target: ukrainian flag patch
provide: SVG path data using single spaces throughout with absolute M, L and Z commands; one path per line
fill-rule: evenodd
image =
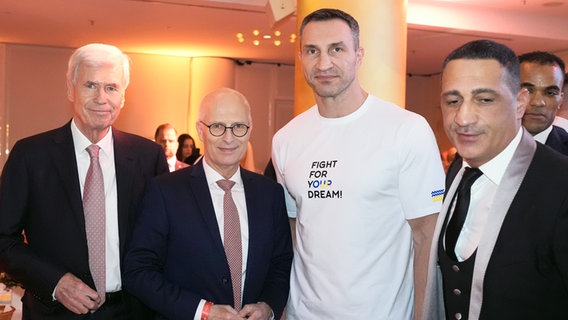
M 441 190 L 436 190 L 431 192 L 431 197 L 433 202 L 438 202 L 443 200 L 444 193 L 444 189 L 439 189 Z

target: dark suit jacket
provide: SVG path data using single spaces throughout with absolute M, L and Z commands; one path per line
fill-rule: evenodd
M 547 139 L 545 144 L 555 150 L 565 155 L 568 155 L 568 133 L 562 128 L 553 125 L 552 131 L 550 133 Z
M 234 305 L 229 266 L 227 262 L 202 161 L 194 165 L 159 177 L 153 180 L 144 200 L 140 217 L 134 231 L 133 239 L 125 260 L 125 271 L 123 275 L 123 282 L 127 289 L 166 319 L 192 319 L 201 298 L 219 304 Z M 265 302 L 273 309 L 276 319 L 280 318 L 288 298 L 290 269 L 293 255 L 292 251 L 290 229 L 287 217 L 282 187 L 266 177 L 241 169 L 241 175 L 244 185 L 249 227 L 248 259 L 242 304 Z
M 69 271 L 94 289 L 94 285 L 89 269 L 87 244 L 81 194 L 70 122 L 62 127 L 20 140 L 15 144 L 3 169 L 0 186 L 0 268 L 22 283 L 26 290 L 23 300 L 24 309 L 37 319 L 73 319 L 71 313 L 60 304 L 52 300 L 52 294 L 58 280 Z M 118 220 L 121 257 L 125 251 L 125 245 L 129 238 L 146 183 L 150 178 L 168 171 L 164 153 L 159 145 L 147 139 L 113 129 L 118 205 Z M 29 244 L 24 244 L 21 234 L 24 229 Z
M 568 319 L 568 189 L 565 185 L 568 178 L 568 158 L 537 142 L 525 131 L 522 139 L 509 165 L 497 190 L 489 215 L 490 219 L 485 228 L 476 255 L 470 304 L 470 319 Z M 437 261 L 438 235 L 448 210 L 449 201 L 444 201 L 434 236 L 434 243 L 431 250 L 425 308 L 425 319 L 439 320 L 443 318 L 443 301 L 441 297 L 441 281 Z M 447 191 L 448 195 L 447 199 L 451 199 L 461 178 L 456 177 Z

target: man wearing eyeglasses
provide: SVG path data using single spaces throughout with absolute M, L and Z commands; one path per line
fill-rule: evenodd
M 235 90 L 224 88 L 213 91 L 201 103 L 197 128 L 198 134 L 204 145 L 205 152 L 201 161 L 187 169 L 174 172 L 152 181 L 146 195 L 130 248 L 125 258 L 124 286 L 159 314 L 158 318 L 207 320 L 224 319 L 279 319 L 285 306 L 289 291 L 289 280 L 292 257 L 291 235 L 286 212 L 283 188 L 274 181 L 241 168 L 239 164 L 245 152 L 252 127 L 252 121 L 249 104 L 244 96 Z M 239 219 L 230 221 L 231 214 Z M 239 253 L 235 259 L 235 248 Z M 223 189 L 228 184 L 228 190 Z

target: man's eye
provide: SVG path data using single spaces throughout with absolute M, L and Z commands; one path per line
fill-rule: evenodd
M 215 123 L 211 125 L 211 128 L 214 129 L 224 129 L 225 126 L 222 124 L 219 123 Z
M 97 87 L 97 85 L 96 84 L 91 82 L 88 82 L 83 85 L 87 88 L 92 89 L 96 89 Z
M 449 106 L 454 106 L 459 104 L 460 100 L 461 99 L 447 99 L 446 101 L 445 99 L 445 104 Z
M 552 97 L 560 95 L 559 94 L 559 92 L 558 91 L 550 90 L 552 91 L 547 91 L 546 93 L 547 95 Z
M 308 49 L 306 49 L 305 52 L 307 55 L 315 55 L 317 52 L 317 50 L 312 48 Z
M 331 52 L 332 53 L 336 54 L 342 52 L 343 50 L 343 48 L 339 47 L 335 47 L 330 50 Z

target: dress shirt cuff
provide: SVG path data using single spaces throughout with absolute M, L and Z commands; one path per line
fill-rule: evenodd
M 193 319 L 196 320 L 201 320 L 201 317 L 203 309 L 204 306 L 207 301 L 203 299 L 201 299 L 196 310 L 195 314 Z

